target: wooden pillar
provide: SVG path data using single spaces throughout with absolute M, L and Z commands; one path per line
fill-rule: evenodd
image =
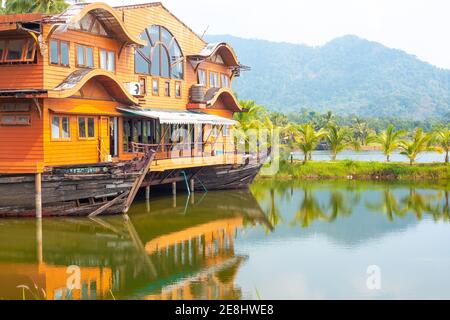
M 175 197 L 177 191 L 176 188 L 176 182 L 172 182 L 172 193 Z
M 190 189 L 191 193 L 194 193 L 195 189 L 195 183 L 194 179 L 191 179 L 190 182 Z
M 176 208 L 177 206 L 176 188 L 176 182 L 172 182 L 172 187 L 173 203 L 173 208 Z
M 36 173 L 35 178 L 35 204 L 36 218 L 40 219 L 41 217 L 42 219 L 42 190 L 41 173 Z
M 146 186 L 145 190 L 146 200 L 150 200 L 150 185 Z

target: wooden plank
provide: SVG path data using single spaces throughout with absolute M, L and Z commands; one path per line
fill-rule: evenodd
M 152 163 L 155 155 L 155 151 L 154 150 L 150 150 L 148 155 L 147 153 L 145 162 L 146 161 L 142 170 L 140 177 L 137 178 L 135 183 L 132 188 L 126 202 L 124 212 L 125 214 L 129 209 L 129 208 L 134 200 L 135 197 L 146 176 L 149 172 Z
M 90 214 L 89 213 L 88 217 L 95 217 L 101 214 L 109 208 L 111 207 L 127 196 L 128 192 L 125 192 L 120 195 L 107 203 Z

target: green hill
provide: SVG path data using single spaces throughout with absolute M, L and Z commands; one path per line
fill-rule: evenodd
M 353 36 L 346 36 L 335 39 L 320 47 L 239 38 L 227 35 L 206 36 L 208 42 L 228 41 L 235 49 L 242 64 L 251 66 L 252 70 L 244 73 L 235 81 L 234 88 L 240 99 L 253 99 L 273 110 L 296 111 L 303 108 L 316 110 L 322 112 L 330 110 L 343 115 L 353 114 L 365 117 L 397 116 L 413 119 L 426 119 L 432 117 L 450 117 L 450 71 L 438 68 L 400 50 L 388 48 L 378 43 L 369 41 Z

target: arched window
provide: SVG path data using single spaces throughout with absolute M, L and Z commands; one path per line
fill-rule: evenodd
M 165 28 L 159 25 L 155 25 L 145 29 L 143 33 L 141 33 L 140 38 L 146 41 L 147 45 L 145 47 L 136 49 L 135 56 L 135 72 L 138 73 L 146 74 L 168 78 L 183 79 L 184 77 L 184 57 L 178 43 L 171 33 Z

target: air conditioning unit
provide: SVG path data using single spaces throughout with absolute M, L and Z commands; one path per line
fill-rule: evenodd
M 140 83 L 138 82 L 130 82 L 126 83 L 126 85 L 127 88 L 129 93 L 134 96 L 139 96 L 141 93 Z

